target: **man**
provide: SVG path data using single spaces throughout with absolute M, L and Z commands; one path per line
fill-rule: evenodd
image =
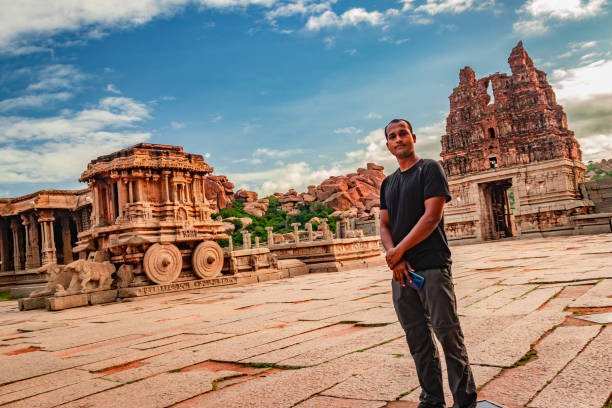
M 444 230 L 443 212 L 444 204 L 450 200 L 449 187 L 443 170 L 437 161 L 417 158 L 414 147 L 416 137 L 408 120 L 394 119 L 385 127 L 386 146 L 398 161 L 399 169 L 385 179 L 381 186 L 381 239 L 386 252 L 386 261 L 393 272 L 392 289 L 394 306 L 400 323 L 405 331 L 408 345 L 415 364 L 421 389 L 419 408 L 445 408 L 440 361 L 433 337 L 434 331 L 443 348 L 447 367 L 449 384 L 454 400 L 453 408 L 472 408 L 476 406 L 476 390 L 456 310 L 456 300 L 450 271 L 451 255 Z M 417 290 L 405 285 L 404 279 L 409 280 L 408 270 L 414 270 L 424 278 L 423 288 Z

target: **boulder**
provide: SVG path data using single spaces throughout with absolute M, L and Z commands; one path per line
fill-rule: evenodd
M 239 201 L 243 203 L 247 203 L 256 202 L 258 197 L 257 193 L 253 191 L 248 191 L 241 189 L 234 194 L 236 202 L 237 201 Z
M 324 205 L 325 205 L 329 208 L 336 210 L 344 210 L 348 208 L 353 207 L 355 203 L 355 199 L 352 198 L 348 193 L 344 191 L 340 191 L 331 195 L 331 196 L 324 201 Z

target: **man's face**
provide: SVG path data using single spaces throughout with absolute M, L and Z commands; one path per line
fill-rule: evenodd
M 406 122 L 401 121 L 399 122 L 390 124 L 387 129 L 387 138 L 386 145 L 390 152 L 398 159 L 408 158 L 414 154 L 414 144 L 417 138 L 412 133 Z

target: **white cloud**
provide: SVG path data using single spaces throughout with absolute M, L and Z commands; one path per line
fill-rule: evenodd
M 606 3 L 606 0 L 529 0 L 521 7 L 520 12 L 527 14 L 533 17 L 554 18 L 566 20 L 569 19 L 578 19 L 596 16 L 603 11 L 603 7 Z
M 266 19 L 273 21 L 279 18 L 284 18 L 296 15 L 307 15 L 318 14 L 331 9 L 331 5 L 337 1 L 335 0 L 325 1 L 318 3 L 311 0 L 299 0 L 289 3 L 281 4 L 266 13 Z
M 328 36 L 323 39 L 324 45 L 325 43 L 326 48 L 332 48 L 335 44 L 335 37 L 333 36 Z
M 215 123 L 222 120 L 223 119 L 223 115 L 219 114 L 217 114 L 212 120 L 213 123 Z
M 495 6 L 495 0 L 427 0 L 426 3 L 419 6 L 414 10 L 417 12 L 424 12 L 430 15 L 435 15 L 441 13 L 455 13 L 455 14 L 463 12 L 469 9 L 481 10 Z
M 543 34 L 548 32 L 549 28 L 545 24 L 543 20 L 530 19 L 532 20 L 520 20 L 513 23 L 513 33 L 519 34 L 523 36 L 530 37 Z
M 348 169 L 336 166 L 316 169 L 306 162 L 302 162 L 291 163 L 269 170 L 258 172 L 236 173 L 231 173 L 227 175 L 233 184 L 246 186 L 248 189 L 258 191 L 261 196 L 269 195 L 275 192 L 285 192 L 292 188 L 298 191 L 305 191 L 308 185 L 319 184 L 328 177 L 345 173 L 355 169 Z
M 34 71 L 35 82 L 29 85 L 26 89 L 26 91 L 49 91 L 61 89 L 67 89 L 72 88 L 82 81 L 86 79 L 87 75 L 83 74 L 77 67 L 70 65 L 56 64 L 37 68 Z
M 544 33 L 548 31 L 548 22 L 552 21 L 573 20 L 588 18 L 598 16 L 604 12 L 603 8 L 607 0 L 528 0 L 516 11 L 523 16 L 523 17 L 513 24 L 513 31 L 518 34 L 530 36 Z
M 345 53 L 350 55 L 352 56 L 356 54 L 357 54 L 357 50 L 355 49 L 348 49 L 344 51 Z
M 363 130 L 352 126 L 351 127 L 347 127 L 335 129 L 333 132 L 335 134 L 359 134 L 363 132 Z
M 556 92 L 558 100 L 587 99 L 591 98 L 595 95 L 612 93 L 612 81 L 609 80 L 612 78 L 612 60 L 600 60 L 587 65 L 570 69 L 563 70 L 563 69 L 554 70 L 552 74 L 553 82 Z
M 0 112 L 5 112 L 27 108 L 39 108 L 58 101 L 64 101 L 70 99 L 73 95 L 68 92 L 59 92 L 55 93 L 51 93 L 28 95 L 7 99 L 0 101 Z
M 367 119 L 382 119 L 382 115 L 378 113 L 373 112 L 369 112 L 365 117 Z
M 369 24 L 373 26 L 378 26 L 384 24 L 384 14 L 378 11 L 373 11 L 369 12 L 363 8 L 353 8 L 346 11 L 339 16 L 335 12 L 328 10 L 321 14 L 316 16 L 311 16 L 306 23 L 306 29 L 312 31 L 319 31 L 320 29 L 332 27 L 341 28 L 348 26 L 357 26 L 362 23 Z
M 264 148 L 257 148 L 253 154 L 254 157 L 266 156 L 272 158 L 284 158 L 296 154 L 303 153 L 303 149 L 297 149 L 279 150 Z
M 171 124 L 170 124 L 173 129 L 178 129 L 176 130 L 184 129 L 186 126 L 187 128 L 187 123 L 184 122 L 172 121 L 171 120 Z
M 0 178 L 5 183 L 73 182 L 86 167 L 88 161 L 100 155 L 109 153 L 150 138 L 150 133 L 137 130 L 136 126 L 149 117 L 149 110 L 147 106 L 129 98 L 112 97 L 102 99 L 96 106 L 74 113 L 66 112 L 57 116 L 41 118 L 11 117 L 0 117 Z
M 40 41 L 60 33 L 70 31 L 84 32 L 87 38 L 99 38 L 107 34 L 106 29 L 121 28 L 143 25 L 157 17 L 171 15 L 191 4 L 206 8 L 225 9 L 236 7 L 258 6 L 271 7 L 278 0 L 132 0 L 128 1 L 112 0 L 108 1 L 78 0 L 49 1 L 45 0 L 32 0 L 12 1 L 2 1 L 2 13 L 0 13 L 0 51 L 10 52 L 22 49 L 22 53 L 27 52 L 25 47 L 30 47 L 29 52 L 38 51 Z
M 379 39 L 380 42 L 385 42 L 397 45 L 400 45 L 410 40 L 407 38 L 395 39 L 392 37 L 387 35 L 380 38 Z
M 575 132 L 576 137 L 581 145 L 585 160 L 591 159 L 595 160 L 612 157 L 612 80 L 612 60 L 601 60 L 590 64 L 570 69 L 560 69 L 553 71 L 551 83 L 555 90 L 559 102 L 564 105 L 568 118 L 568 127 Z
M 107 91 L 117 94 L 121 94 L 121 91 L 116 88 L 114 84 L 108 84 L 106 88 Z

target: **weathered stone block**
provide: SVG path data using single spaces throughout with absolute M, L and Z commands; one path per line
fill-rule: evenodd
M 35 297 L 33 298 L 22 298 L 18 299 L 19 310 L 24 311 L 24 310 L 43 309 L 47 307 L 47 297 Z
M 118 290 L 108 290 L 104 291 L 91 292 L 88 295 L 89 304 L 92 305 L 108 303 L 114 302 L 117 298 L 118 294 Z
M 48 297 L 47 309 L 52 311 L 56 311 L 76 307 L 85 306 L 89 304 L 87 294 L 78 294 L 74 295 L 59 297 Z
M 24 298 L 29 297 L 31 293 L 35 291 L 42 290 L 45 288 L 45 285 L 37 285 L 35 286 L 23 286 L 15 287 L 10 289 L 10 294 L 11 298 L 17 299 L 18 298 Z
M 258 282 L 265 282 L 265 281 L 281 279 L 281 275 L 280 271 L 275 271 L 271 272 L 267 272 L 259 273 L 257 275 Z

